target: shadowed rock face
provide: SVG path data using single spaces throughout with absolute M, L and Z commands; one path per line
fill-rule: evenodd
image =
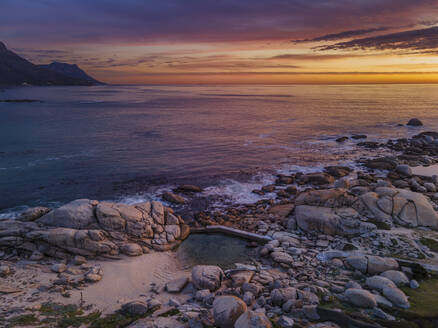
M 178 245 L 189 234 L 189 228 L 180 217 L 173 215 L 169 209 L 165 207 L 159 202 L 147 202 L 134 205 L 130 205 L 81 199 L 69 203 L 44 215 L 40 218 L 34 217 L 35 221 L 8 220 L 0 222 L 0 246 L 20 248 L 24 245 L 32 251 L 37 250 L 47 255 L 64 257 L 65 253 L 69 253 L 87 256 L 104 255 L 117 255 L 121 253 L 132 256 L 140 255 L 150 249 L 159 250 L 168 250 Z

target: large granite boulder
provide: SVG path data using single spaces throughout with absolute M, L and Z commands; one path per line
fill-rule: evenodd
M 224 274 L 221 268 L 217 266 L 207 265 L 196 265 L 192 270 L 192 282 L 194 286 L 198 289 L 202 290 L 203 289 L 207 289 L 211 291 L 215 291 L 220 288 L 223 277 L 224 279 Z
M 408 190 L 384 187 L 379 187 L 373 192 L 366 193 L 360 196 L 353 206 L 360 214 L 368 218 L 379 222 L 383 222 L 389 224 L 395 223 L 409 227 L 416 227 L 420 226 L 429 227 L 436 230 L 438 229 L 438 215 L 429 201 L 423 194 L 414 192 Z
M 320 185 L 326 185 L 334 183 L 335 180 L 334 177 L 326 173 L 320 172 L 315 172 L 317 173 L 312 173 L 304 174 L 302 175 L 297 178 L 297 183 L 301 185 L 307 184 Z
M 48 213 L 37 220 L 36 222 L 49 226 L 58 227 L 70 228 L 77 229 L 84 229 L 96 224 L 96 218 L 94 214 L 94 209 L 98 202 L 86 199 L 78 199 L 60 207 Z
M 233 328 L 235 323 L 240 316 L 247 310 L 247 306 L 240 298 L 233 296 L 219 296 L 214 300 L 213 305 L 213 311 L 214 321 L 216 326 L 222 328 Z
M 409 284 L 409 280 L 405 273 L 404 273 L 401 271 L 392 270 L 388 270 L 380 274 L 382 276 L 386 278 L 387 278 L 393 282 L 398 286 L 408 285 Z
M 296 206 L 295 213 L 297 226 L 302 230 L 309 233 L 322 233 L 330 235 L 357 235 L 366 233 L 376 229 L 376 225 L 366 222 L 362 222 L 359 217 L 357 212 L 351 208 L 334 208 L 304 205 Z
M 17 217 L 16 219 L 20 221 L 34 221 L 39 218 L 48 213 L 52 210 L 51 209 L 46 207 L 33 207 L 26 210 Z
M 349 266 L 364 273 L 367 273 L 371 275 L 375 275 L 390 270 L 398 270 L 399 266 L 398 262 L 392 258 L 375 256 L 367 255 L 353 255 L 346 258 L 346 261 Z
M 20 220 L 8 220 L 0 222 L 0 247 L 5 248 L 10 247 L 23 248 L 30 252 L 37 251 L 49 256 L 66 257 L 68 253 L 76 255 L 90 256 L 103 255 L 117 255 L 121 253 L 131 256 L 141 255 L 146 249 L 167 250 L 177 246 L 184 239 L 188 236 L 190 230 L 181 218 L 176 216 L 159 202 L 148 202 L 132 205 L 80 199 L 71 202 L 43 215 L 48 210 L 38 208 L 30 211 Z
M 346 290 L 344 295 L 347 301 L 353 305 L 356 306 L 364 308 L 372 308 L 376 307 L 377 303 L 374 295 L 372 294 L 368 291 L 361 289 L 351 288 Z
M 324 189 L 320 190 L 313 190 L 300 193 L 295 202 L 295 206 L 302 205 L 318 206 L 327 207 L 350 207 L 353 203 L 355 201 L 355 197 L 349 194 L 343 189 Z

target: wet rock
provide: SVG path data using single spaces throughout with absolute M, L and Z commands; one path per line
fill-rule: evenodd
M 269 185 L 266 185 L 261 188 L 262 191 L 266 193 L 270 193 L 275 191 L 276 186 L 273 184 Z
M 246 304 L 240 299 L 234 296 L 219 296 L 214 300 L 213 305 L 213 313 L 215 325 L 221 328 L 232 328 L 237 320 L 247 309 Z
M 328 166 L 323 169 L 328 173 L 328 174 L 337 178 L 340 178 L 349 175 L 352 170 L 351 168 L 344 166 Z
M 163 200 L 176 204 L 183 204 L 186 202 L 185 198 L 176 194 L 169 192 L 165 192 L 162 196 Z
M 417 118 L 413 118 L 409 120 L 407 124 L 409 126 L 423 126 L 423 123 Z
M 304 184 L 323 185 L 333 184 L 335 180 L 334 177 L 328 174 L 324 173 L 307 173 L 309 174 L 304 174 L 300 176 L 297 182 L 302 185 Z
M 196 265 L 192 270 L 192 281 L 194 285 L 197 289 L 209 289 L 210 291 L 214 291 L 218 289 L 221 285 L 222 280 L 224 276 L 224 274 L 221 268 L 217 266 L 205 265 Z
M 364 147 L 370 149 L 376 149 L 380 147 L 380 144 L 377 142 L 371 141 L 367 141 L 365 142 L 359 142 L 357 145 L 361 147 Z
M 51 209 L 46 207 L 34 207 L 28 209 L 22 213 L 21 214 L 17 219 L 17 220 L 27 222 L 34 221 L 38 219 L 51 211 Z
M 380 158 L 374 159 L 370 159 L 365 162 L 365 166 L 372 169 L 387 170 L 394 170 L 398 164 L 397 161 L 394 160 L 390 158 L 384 157 Z
M 176 279 L 171 281 L 166 284 L 166 290 L 170 293 L 180 293 L 184 288 L 187 284 L 189 280 L 187 277 L 183 277 L 183 278 Z
M 186 185 L 181 185 L 177 187 L 174 191 L 178 192 L 182 192 L 184 193 L 188 192 L 192 193 L 197 193 L 202 192 L 202 188 L 198 186 L 194 185 L 184 184 Z
M 234 328 L 271 328 L 272 326 L 271 322 L 270 321 L 263 313 L 251 311 L 246 311 L 238 318 L 234 325 Z
M 345 136 L 341 137 L 340 137 L 336 139 L 336 142 L 341 143 L 347 141 L 349 138 Z
M 352 135 L 351 138 L 357 140 L 362 139 L 366 139 L 367 137 L 366 135 L 360 134 L 358 135 Z
M 347 301 L 353 305 L 364 308 L 374 308 L 377 304 L 374 295 L 367 291 L 362 289 L 347 289 L 344 294 L 345 296 Z

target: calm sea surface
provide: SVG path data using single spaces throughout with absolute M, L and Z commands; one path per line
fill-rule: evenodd
M 109 199 L 130 202 L 156 196 L 163 190 L 181 183 L 195 183 L 207 188 L 206 193 L 224 193 L 238 201 L 251 201 L 257 199 L 244 199 L 250 190 L 268 179 L 273 172 L 321 166 L 326 163 L 341 162 L 347 163 L 359 155 L 351 141 L 339 146 L 334 140 L 339 136 L 356 134 L 368 134 L 368 140 L 380 140 L 411 135 L 422 130 L 396 125 L 418 116 L 425 124 L 424 130 L 438 129 L 438 85 L 368 85 L 363 86 L 107 86 L 85 87 L 25 87 L 0 91 L 0 99 L 38 99 L 41 103 L 0 103 L 0 211 L 6 213 L 26 206 L 59 204 L 77 198 Z

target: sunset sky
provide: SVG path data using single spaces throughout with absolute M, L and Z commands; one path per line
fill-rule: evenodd
M 44 64 L 55 60 L 77 64 L 98 79 L 110 83 L 148 84 L 199 83 L 257 83 L 276 84 L 299 83 L 415 83 L 438 82 L 438 0 L 199 0 L 0 0 L 0 38 L 9 48 L 33 62 Z

